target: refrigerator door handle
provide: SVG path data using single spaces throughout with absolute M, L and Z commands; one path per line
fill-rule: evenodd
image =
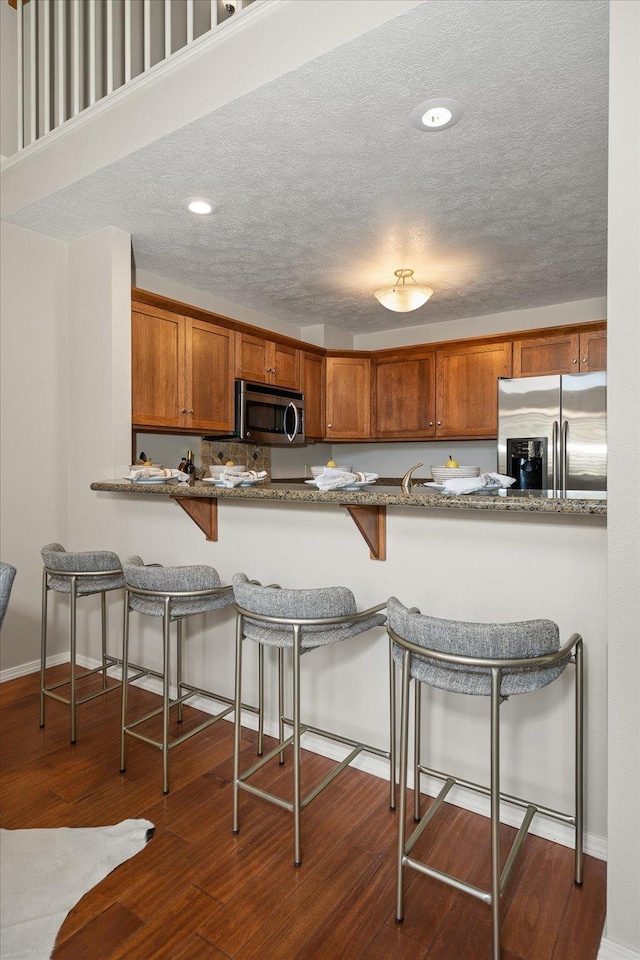
M 565 419 L 562 424 L 561 441 L 561 445 L 562 457 L 561 462 L 562 484 L 562 496 L 566 498 L 567 490 L 568 462 L 568 444 L 569 422 Z
M 552 424 L 552 478 L 553 496 L 558 496 L 559 480 L 558 476 L 559 456 L 560 452 L 558 442 L 559 436 L 559 422 L 554 420 Z

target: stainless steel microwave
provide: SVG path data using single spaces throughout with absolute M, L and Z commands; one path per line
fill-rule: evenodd
M 302 393 L 287 389 L 249 382 L 245 380 L 236 380 L 236 398 L 236 434 L 239 439 L 254 443 L 278 444 L 283 445 L 305 443 L 304 420 L 304 397 Z

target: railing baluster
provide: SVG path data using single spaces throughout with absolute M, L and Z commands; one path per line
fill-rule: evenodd
M 38 8 L 36 3 L 32 1 L 29 17 L 30 57 L 30 140 L 32 144 L 37 138 L 38 101 L 37 97 L 38 77 L 38 72 L 37 68 L 38 62 L 37 28 L 37 14 Z
M 216 26 L 218 22 L 217 7 L 217 0 L 211 0 L 210 9 L 210 28 L 212 29 Z
M 72 48 L 73 52 L 72 56 L 73 96 L 73 106 L 72 113 L 75 117 L 80 111 L 80 0 L 72 0 Z
M 191 43 L 194 38 L 194 0 L 187 0 L 187 44 Z
M 24 145 L 24 97 L 23 74 L 24 68 L 23 45 L 23 5 L 22 0 L 18 0 L 17 7 L 17 30 L 16 34 L 17 50 L 17 115 L 18 119 L 17 140 L 18 149 L 22 149 Z
M 43 0 L 43 19 L 44 23 L 43 40 L 44 57 L 43 90 L 44 109 L 43 114 L 44 134 L 49 133 L 51 128 L 51 43 L 50 20 L 51 15 L 50 6 L 50 0 Z
M 144 33 L 144 71 L 147 71 L 151 65 L 151 0 L 144 0 L 143 11 Z
M 171 0 L 165 0 L 164 5 L 164 53 L 165 59 L 171 56 L 172 50 L 171 23 Z
M 57 48 L 56 57 L 57 92 L 57 127 L 65 123 L 66 117 L 65 48 L 66 16 L 66 9 L 65 0 L 56 0 L 54 11 L 55 15 Z
M 124 83 L 128 83 L 131 79 L 132 45 L 131 14 L 131 0 L 125 0 L 124 11 L 125 16 L 124 33 L 124 43 L 125 47 L 124 54 L 125 68 Z
M 113 31 L 113 0 L 106 0 L 106 75 L 107 95 L 113 91 L 114 85 L 114 65 L 113 46 L 114 42 Z
M 96 0 L 89 0 L 89 104 L 92 105 L 96 102 Z

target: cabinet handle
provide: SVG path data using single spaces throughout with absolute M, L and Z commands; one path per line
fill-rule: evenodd
M 577 363 L 577 359 L 573 359 L 572 362 L 572 364 L 576 364 Z

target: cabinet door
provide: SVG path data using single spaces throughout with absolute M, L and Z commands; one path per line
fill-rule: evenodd
M 305 352 L 303 355 L 302 388 L 304 394 L 305 412 L 305 438 L 310 439 L 323 439 L 325 435 L 325 362 L 323 357 L 319 355 Z
M 578 333 L 564 333 L 556 335 L 550 335 L 543 337 L 514 341 L 513 348 L 513 377 L 519 377 L 573 373 L 578 372 L 579 360 L 580 339 Z
M 193 429 L 231 432 L 234 425 L 234 335 L 233 331 L 202 321 L 186 318 L 186 391 L 188 426 Z
M 270 360 L 268 354 L 268 341 L 248 334 L 236 332 L 236 378 L 245 379 L 252 382 L 267 383 L 269 378 Z
M 269 382 L 277 386 L 297 390 L 301 390 L 301 351 L 293 347 L 276 342 L 269 342 L 269 361 L 270 375 Z
M 605 329 L 600 331 L 591 331 L 580 334 L 580 372 L 589 372 L 606 370 L 607 364 L 607 334 Z
M 155 309 L 152 313 L 132 311 L 132 423 L 137 426 L 158 427 L 185 427 L 186 407 L 184 373 L 185 351 L 185 322 L 183 317 Z
M 380 439 L 415 438 L 434 437 L 435 430 L 435 351 L 419 351 L 409 356 L 405 355 L 375 358 L 372 370 L 372 408 L 373 436 Z
M 335 357 L 328 357 L 326 363 L 326 389 L 327 393 L 326 424 L 326 437 L 333 439 L 368 439 L 370 435 L 370 362 L 369 358 Z
M 441 348 L 436 355 L 436 378 L 437 382 L 436 403 L 437 416 L 436 437 L 489 439 L 497 437 L 497 381 L 499 377 L 510 377 L 512 372 L 512 346 L 509 342 L 473 346 Z

